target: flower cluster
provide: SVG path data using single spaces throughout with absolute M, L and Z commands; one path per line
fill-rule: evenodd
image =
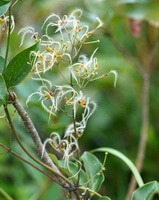
M 54 149 L 55 150 L 62 154 L 65 166 L 66 167 L 70 170 L 69 163 L 70 158 L 74 160 L 76 160 L 75 156 L 74 158 L 74 153 L 80 150 L 79 149 L 79 148 L 77 140 L 73 135 L 71 135 L 68 137 L 65 136 L 62 140 L 58 133 L 54 132 L 52 134 L 51 132 L 50 138 L 46 139 L 43 146 L 42 158 L 43 156 L 43 155 L 45 148 L 48 142 Z
M 66 128 L 62 138 L 57 132 L 53 132 L 48 139 L 46 139 L 43 146 L 43 151 L 48 143 L 57 151 L 62 154 L 63 159 L 66 166 L 69 170 L 69 163 L 70 159 L 77 161 L 80 166 L 80 162 L 76 158 L 79 152 L 78 140 L 84 133 L 88 120 L 96 110 L 96 103 L 84 94 L 82 89 L 90 82 L 107 76 L 111 73 L 115 75 L 115 84 L 116 86 L 117 73 L 113 70 L 108 73 L 102 75 L 98 75 L 98 66 L 97 59 L 95 56 L 97 49 L 95 49 L 89 59 L 86 55 L 78 55 L 83 45 L 86 44 L 86 40 L 99 28 L 104 25 L 98 17 L 97 20 L 99 24 L 94 30 L 90 30 L 87 25 L 83 25 L 80 21 L 82 14 L 82 10 L 78 9 L 73 11 L 70 15 L 65 15 L 61 17 L 55 14 L 51 14 L 45 21 L 42 28 L 45 28 L 45 33 L 39 40 L 39 34 L 35 31 L 33 27 L 25 27 L 18 33 L 22 35 L 21 45 L 22 45 L 27 34 L 30 34 L 36 41 L 40 41 L 40 48 L 38 52 L 31 52 L 30 58 L 34 55 L 35 59 L 32 63 L 31 58 L 30 63 L 33 67 L 33 79 L 36 81 L 40 81 L 41 85 L 38 90 L 32 93 L 27 99 L 26 103 L 29 103 L 35 95 L 38 96 L 44 110 L 49 113 L 49 122 L 52 116 L 56 116 L 56 112 L 62 112 L 71 118 L 70 123 Z M 42 77 L 46 72 L 61 64 L 61 60 L 67 64 L 67 72 L 71 75 L 69 80 L 61 70 L 59 72 L 68 84 L 60 85 L 54 84 L 49 80 Z M 81 117 L 78 117 L 79 113 L 81 113 Z M 55 34 L 52 33 L 54 29 Z
M 89 28 L 87 25 L 83 25 L 80 23 L 80 19 L 82 14 L 82 10 L 78 9 L 74 11 L 69 15 L 70 16 L 64 15 L 61 19 L 58 15 L 54 14 L 51 14 L 45 21 L 42 27 L 43 29 L 45 26 L 45 34 L 40 37 L 42 38 L 38 38 L 39 34 L 35 31 L 33 27 L 26 27 L 20 30 L 18 33 L 22 35 L 21 44 L 19 45 L 22 45 L 27 34 L 30 34 L 32 39 L 33 38 L 36 40 L 40 40 L 41 42 L 41 46 L 39 51 L 37 52 L 32 52 L 32 53 L 36 58 L 34 64 L 34 70 L 35 74 L 44 73 L 49 70 L 58 63 L 62 60 L 70 64 L 71 66 L 73 60 L 78 54 L 82 46 L 85 42 L 85 40 L 89 38 L 96 30 L 102 26 L 102 23 L 99 18 L 97 18 L 99 25 L 93 30 L 89 30 Z M 50 30 L 50 27 L 56 27 L 55 33 L 60 33 L 58 40 L 49 35 L 54 33 Z

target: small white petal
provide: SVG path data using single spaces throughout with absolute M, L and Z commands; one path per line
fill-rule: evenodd
M 114 74 L 115 77 L 114 82 L 114 87 L 116 87 L 118 75 L 116 70 L 112 70 L 108 73 L 110 74 Z

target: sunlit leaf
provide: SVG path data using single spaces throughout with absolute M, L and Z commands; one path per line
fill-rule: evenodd
M 80 177 L 79 182 L 79 184 L 83 186 L 84 185 L 85 186 L 84 184 L 88 182 L 87 176 L 85 172 L 84 172 L 81 168 L 79 173 L 78 174 L 79 168 L 78 164 L 71 162 L 69 162 L 69 166 L 70 170 L 65 166 L 64 160 L 61 160 L 57 163 L 59 163 L 58 167 L 59 166 L 61 170 L 62 171 L 67 175 L 68 175 L 69 178 L 75 182 L 77 182 L 78 176 Z M 71 177 L 73 178 L 70 178 Z
M 58 160 L 56 156 L 56 155 L 50 153 L 49 156 L 53 162 L 57 165 L 58 165 Z
M 101 185 L 102 184 L 104 180 L 104 176 L 102 170 L 103 167 L 100 161 L 92 154 L 88 152 L 84 152 L 84 153 L 81 157 L 82 161 L 83 159 L 84 166 L 90 181 L 89 184 L 89 188 L 95 191 L 98 191 L 100 189 Z
M 31 70 L 32 69 L 32 65 L 29 64 L 30 59 L 30 55 L 31 51 L 37 51 L 39 46 L 39 42 L 37 42 L 37 43 L 30 47 L 24 50 L 15 56 L 10 62 L 5 69 L 4 68 L 3 75 L 8 89 L 9 88 L 19 84 L 20 83 L 24 80 Z
M 11 4 L 11 2 L 9 1 L 0 0 L 0 16 L 4 15 L 6 13 L 9 8 Z
M 153 181 L 153 182 L 146 183 L 146 184 L 138 189 L 133 193 L 132 200 L 147 200 L 151 199 L 154 195 L 158 193 L 159 195 L 159 183 L 158 185 L 157 181 Z
M 130 169 L 134 175 L 138 184 L 140 187 L 144 185 L 143 181 L 137 169 L 134 164 L 133 164 L 131 160 L 130 160 L 123 154 L 121 152 L 111 148 L 103 147 L 102 148 L 98 148 L 93 150 L 92 152 L 107 152 L 117 157 L 125 163 Z
M 101 197 L 97 200 L 112 200 L 108 197 L 104 196 L 102 197 Z
M 5 82 L 3 77 L 1 73 L 0 75 L 0 106 L 4 105 L 2 104 L 7 104 L 8 98 L 7 90 Z

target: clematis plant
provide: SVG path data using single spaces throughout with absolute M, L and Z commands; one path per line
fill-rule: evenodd
M 115 75 L 114 86 L 116 86 L 117 77 L 117 73 L 114 69 L 104 74 L 100 74 L 100 67 L 97 60 L 96 53 L 98 49 L 95 49 L 90 57 L 83 54 L 81 49 L 83 45 L 91 43 L 90 37 L 104 24 L 98 17 L 96 18 L 98 25 L 93 29 L 82 23 L 81 24 L 82 10 L 76 9 L 68 15 L 60 16 L 54 13 L 47 17 L 42 26 L 44 35 L 38 32 L 32 27 L 28 26 L 23 28 L 18 32 L 21 37 L 20 47 L 24 44 L 27 36 L 33 40 L 33 46 L 29 47 L 18 54 L 8 63 L 9 37 L 14 28 L 14 19 L 11 15 L 11 1 L 2 1 L 1 10 L 3 10 L 0 20 L 1 26 L 8 26 L 8 38 L 6 54 L 5 58 L 0 56 L 2 72 L 0 75 L 0 106 L 3 106 L 6 118 L 13 134 L 23 151 L 37 163 L 43 166 L 43 171 L 32 163 L 27 161 L 18 154 L 18 158 L 35 168 L 53 181 L 59 184 L 66 190 L 68 199 L 83 200 L 91 199 L 94 195 L 100 200 L 108 200 L 109 198 L 98 193 L 104 180 L 104 174 L 107 152 L 121 158 L 130 168 L 136 177 L 139 185 L 142 186 L 143 182 L 133 163 L 122 154 L 109 148 L 99 149 L 106 152 L 104 161 L 101 163 L 96 156 L 89 152 L 81 152 L 78 142 L 84 133 L 89 119 L 94 113 L 97 107 L 96 102 L 87 96 L 84 89 L 88 84 L 99 79 L 104 78 L 111 74 Z M 28 115 L 24 108 L 18 100 L 19 94 L 13 93 L 13 87 L 21 83 L 29 73 L 32 79 L 40 84 L 39 88 L 28 96 L 26 100 L 26 107 L 33 109 L 30 103 L 36 95 L 40 98 L 37 100 L 47 114 L 48 112 L 48 121 L 57 116 L 59 112 L 66 116 L 70 119 L 70 123 L 66 126 L 62 137 L 58 132 L 52 132 L 49 137 L 42 141 L 39 135 L 39 130 L 36 129 L 31 119 Z M 35 145 L 38 158 L 32 155 L 17 133 L 11 118 L 8 108 L 8 104 L 12 104 L 21 118 Z M 45 75 L 50 71 L 53 73 L 56 68 L 63 81 L 63 85 L 58 85 Z M 0 146 L 16 156 L 17 154 L 1 143 Z M 9 16 L 5 17 L 3 16 L 9 8 Z M 65 63 L 65 70 L 60 68 Z M 91 42 L 100 42 L 98 40 Z

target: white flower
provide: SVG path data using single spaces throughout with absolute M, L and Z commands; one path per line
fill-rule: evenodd
M 83 134 L 84 131 L 86 127 L 88 120 L 92 115 L 96 109 L 96 103 L 89 98 L 89 97 L 86 98 L 81 91 L 80 91 L 78 95 L 74 97 L 72 104 L 73 104 L 74 115 L 74 119 L 76 119 L 77 115 L 77 110 L 79 106 L 83 108 L 82 118 L 81 121 L 77 122 L 75 122 L 75 126 L 73 123 L 68 126 L 65 132 L 64 138 L 65 137 L 67 137 L 71 135 L 74 135 L 76 131 L 77 137 Z
M 49 113 L 50 114 L 49 117 L 49 121 L 51 116 L 51 115 L 55 115 L 55 111 L 56 112 L 58 108 L 57 107 L 57 103 L 55 99 L 53 90 L 52 89 L 52 84 L 48 81 L 44 79 L 36 79 L 34 80 L 39 80 L 43 82 L 43 85 L 38 88 L 38 91 L 34 92 L 30 95 L 29 96 L 27 99 L 26 103 L 28 106 L 28 104 L 31 100 L 33 96 L 37 95 L 39 96 L 39 100 L 37 101 L 41 101 L 41 104 L 45 111 Z M 48 84 L 44 84 L 44 82 L 46 83 Z
M 65 101 L 65 99 L 69 99 L 74 97 L 74 96 L 78 94 L 70 85 L 54 85 L 49 81 L 45 79 L 39 78 L 34 78 L 34 80 L 41 81 L 42 81 L 43 85 L 38 88 L 38 91 L 32 93 L 32 94 L 28 96 L 26 103 L 28 106 L 28 104 L 31 100 L 33 96 L 37 95 L 39 96 L 39 100 L 37 101 L 40 101 L 42 106 L 46 112 L 47 112 L 51 115 L 49 115 L 49 121 L 52 114 L 53 115 L 57 115 L 55 114 L 60 108 L 62 100 L 63 101 Z M 70 103 L 66 103 L 67 106 Z
M 71 29 L 71 32 L 76 30 L 77 26 L 78 26 L 79 20 L 82 14 L 82 10 L 78 9 L 77 9 L 73 11 L 69 16 L 65 15 L 61 18 L 61 17 L 54 13 L 53 13 L 49 16 L 47 18 L 43 24 L 42 29 L 48 21 L 52 21 L 50 22 L 46 25 L 46 35 L 48 35 L 48 29 L 50 26 L 54 27 L 54 26 L 58 28 L 56 29 L 55 33 L 60 32 L 63 39 L 63 33 L 62 31 L 67 29 Z
M 90 79 L 96 75 L 97 73 L 98 66 L 97 65 L 97 58 L 95 57 L 94 56 L 97 50 L 96 48 L 95 50 L 92 54 L 90 58 L 89 60 L 85 55 L 78 56 L 80 57 L 79 58 L 78 62 L 74 64 L 71 66 L 69 66 L 69 70 L 72 75 L 72 76 L 78 85 L 81 87 L 85 86 L 86 83 L 90 81 Z
M 52 134 L 51 132 L 50 138 L 48 138 L 44 141 L 42 153 L 42 157 L 41 158 L 43 157 L 46 147 L 47 144 L 50 143 L 56 151 L 60 152 L 60 154 L 61 152 L 63 156 L 62 158 L 64 161 L 65 168 L 66 166 L 71 172 L 69 165 L 70 158 L 71 159 L 76 160 L 73 156 L 76 151 L 80 149 L 79 148 L 77 140 L 73 135 L 69 136 L 69 138 L 65 137 L 62 140 L 59 134 L 55 132 L 53 132 Z
M 38 34 L 39 33 L 35 31 L 33 27 L 29 26 L 22 28 L 18 33 L 18 34 L 22 34 L 20 46 L 22 45 L 27 34 L 30 34 L 31 36 L 31 38 L 33 38 L 37 40 Z
M 55 57 L 55 53 L 45 52 L 46 51 L 42 52 L 36 51 L 38 52 L 32 51 L 30 55 L 31 58 L 33 54 L 34 58 L 35 57 L 34 61 L 36 61 L 32 64 L 33 66 L 33 70 L 36 72 L 34 73 L 39 75 L 40 73 L 44 73 L 53 67 L 53 66 L 56 61 Z

